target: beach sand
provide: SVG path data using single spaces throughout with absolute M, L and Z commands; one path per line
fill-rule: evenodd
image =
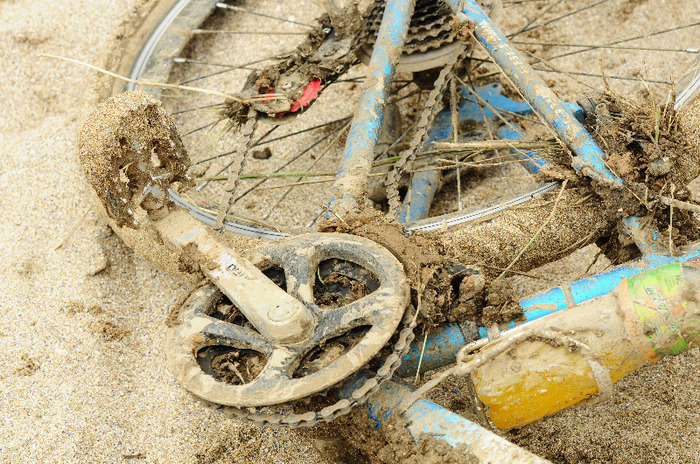
M 37 56 L 42 53 L 62 55 L 102 66 L 123 22 L 129 22 L 136 1 L 63 0 L 59 1 L 0 1 L 0 41 L 2 113 L 0 117 L 0 251 L 3 261 L 0 280 L 0 461 L 9 463 L 34 462 L 207 462 L 224 451 L 238 462 L 278 463 L 321 462 L 310 444 L 291 431 L 242 428 L 218 412 L 207 409 L 178 386 L 164 365 L 165 318 L 173 305 L 191 286 L 156 268 L 127 249 L 106 226 L 94 207 L 71 237 L 59 250 L 53 250 L 94 203 L 77 161 L 76 139 L 83 120 L 96 103 L 97 73 L 71 64 Z
M 104 66 L 121 27 L 132 19 L 136 0 L 0 0 L 0 43 L 2 112 L 0 122 L 0 314 L 0 461 L 9 463 L 58 462 L 94 462 L 195 463 L 222 462 L 315 464 L 323 461 L 309 442 L 292 431 L 242 427 L 220 413 L 206 408 L 178 386 L 165 367 L 164 321 L 173 304 L 189 291 L 190 285 L 158 269 L 129 250 L 103 223 L 77 163 L 76 138 L 84 118 L 95 104 L 102 80 L 94 71 L 38 55 L 56 54 Z M 685 398 L 677 403 L 666 403 L 664 421 L 645 421 L 644 417 L 657 417 L 658 402 L 648 401 L 634 410 L 638 422 L 626 433 L 649 441 L 666 440 L 666 446 L 699 447 L 698 351 L 628 379 L 621 394 L 632 404 L 651 382 L 667 385 L 667 394 Z M 576 424 L 588 413 L 575 413 L 545 424 L 519 444 L 531 442 L 537 451 L 567 447 L 554 437 L 541 446 L 542 437 Z M 600 456 L 615 456 L 615 449 L 636 446 L 636 442 L 607 430 L 599 441 Z M 685 440 L 674 443 L 665 438 L 664 429 L 684 429 Z M 561 462 L 611 462 L 577 460 L 560 451 Z M 84 219 L 72 236 L 68 234 L 84 214 Z M 695 396 L 684 396 L 684 389 L 694 389 Z M 53 249 L 67 237 L 64 246 Z

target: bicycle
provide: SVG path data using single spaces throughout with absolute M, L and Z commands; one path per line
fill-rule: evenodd
M 406 61 L 409 71 L 424 71 L 437 65 L 442 68 L 437 77 L 438 84 L 428 96 L 427 109 L 418 119 L 412 141 L 400 156 L 377 155 L 377 144 L 382 141 L 387 151 L 405 136 L 398 135 L 389 128 L 383 135 L 380 131 L 382 118 L 389 120 L 395 117 L 388 110 L 385 115 L 381 103 L 393 97 L 397 106 L 411 97 L 409 89 L 400 88 L 390 93 L 392 69 L 404 48 L 403 36 L 409 28 L 413 2 L 387 1 L 387 12 L 377 39 L 385 47 L 377 47 L 369 66 L 370 72 L 382 86 L 367 85 L 354 121 L 350 124 L 349 118 L 340 118 L 329 124 L 306 121 L 307 126 L 320 130 L 331 127 L 325 139 L 335 143 L 349 130 L 345 156 L 339 168 L 328 162 L 327 149 L 318 153 L 306 171 L 280 172 L 290 164 L 283 156 L 285 139 L 304 137 L 309 131 L 301 131 L 293 125 L 327 102 L 332 114 L 335 110 L 332 105 L 346 95 L 348 90 L 339 90 L 337 94 L 331 94 L 335 85 L 342 84 L 352 88 L 360 78 L 349 67 L 371 51 L 370 32 L 357 32 L 357 21 L 353 21 L 354 13 L 332 2 L 326 4 L 329 14 L 317 25 L 295 20 L 289 23 L 313 32 L 295 33 L 290 37 L 303 37 L 305 41 L 295 51 L 276 56 L 273 64 L 254 74 L 248 68 L 263 61 L 248 59 L 240 66 L 222 66 L 226 72 L 211 75 L 206 78 L 226 77 L 239 68 L 248 81 L 243 90 L 223 106 L 208 103 L 192 108 L 173 107 L 173 112 L 180 115 L 212 108 L 227 111 L 227 118 L 239 128 L 232 141 L 235 151 L 249 153 L 254 147 L 270 141 L 272 132 L 282 133 L 269 143 L 270 151 L 259 153 L 259 165 L 270 159 L 279 159 L 279 164 L 268 167 L 266 172 L 255 174 L 258 191 L 248 189 L 235 198 L 240 182 L 247 179 L 242 174 L 246 158 L 226 160 L 221 154 L 206 157 L 207 145 L 194 163 L 193 177 L 200 177 L 198 186 L 191 191 L 191 197 L 180 195 L 176 190 L 170 193 L 171 200 L 205 223 L 231 232 L 265 238 L 281 238 L 306 229 L 326 217 L 334 223 L 331 228 L 358 234 L 363 220 L 356 226 L 344 220 L 363 203 L 369 176 L 373 168 L 378 177 L 387 175 L 386 166 L 392 166 L 386 186 L 371 182 L 369 194 L 377 204 L 387 201 L 390 215 L 405 223 L 407 231 L 426 231 L 444 229 L 438 236 L 444 249 L 437 250 L 451 259 L 440 258 L 416 251 L 419 263 L 438 273 L 445 268 L 444 275 L 430 280 L 432 294 L 437 298 L 441 294 L 447 294 L 464 283 L 479 285 L 479 277 L 490 280 L 509 270 L 525 271 L 541 263 L 559 258 L 567 252 L 610 235 L 618 220 L 605 214 L 608 207 L 584 202 L 591 189 L 564 192 L 560 182 L 550 182 L 524 194 L 478 211 L 462 211 L 425 220 L 441 180 L 435 169 L 427 169 L 415 160 L 421 160 L 421 149 L 432 139 L 452 139 L 456 145 L 440 148 L 451 155 L 456 150 L 473 150 L 444 166 L 448 176 L 458 184 L 462 179 L 461 169 L 471 168 L 468 157 L 480 156 L 487 150 L 484 146 L 459 139 L 458 126 L 446 112 L 440 113 L 437 108 L 449 79 L 468 47 L 457 36 L 473 33 L 501 67 L 506 67 L 510 77 L 535 108 L 501 96 L 497 93 L 500 84 L 490 84 L 476 89 L 451 78 L 450 103 L 452 112 L 462 111 L 471 118 L 463 118 L 462 122 L 482 122 L 492 119 L 503 120 L 503 114 L 529 117 L 535 113 L 552 123 L 559 137 L 566 140 L 569 148 L 577 155 L 572 164 L 576 171 L 600 185 L 619 190 L 624 182 L 604 164 L 602 151 L 579 122 L 585 113 L 594 113 L 594 108 L 586 107 L 587 103 L 566 106 L 559 101 L 502 35 L 498 35 L 490 19 L 476 2 L 450 2 L 436 6 L 429 2 L 418 2 L 419 15 L 414 30 L 426 32 L 418 35 L 421 39 L 434 33 L 438 45 L 421 48 L 421 40 L 414 40 L 420 58 Z M 416 245 L 394 233 L 395 243 L 384 241 L 379 232 L 365 229 L 364 234 L 377 242 L 398 247 L 388 254 L 368 241 L 345 236 L 343 246 L 331 240 L 325 242 L 322 235 L 288 239 L 287 245 L 265 245 L 249 256 L 272 282 L 309 304 L 324 296 L 335 304 L 344 303 L 332 309 L 335 318 L 342 317 L 343 312 L 358 306 L 343 299 L 361 282 L 359 293 L 390 293 L 391 305 L 402 308 L 387 315 L 381 308 L 381 302 L 364 299 L 363 306 L 373 309 L 371 325 L 356 318 L 339 333 L 331 331 L 302 349 L 304 359 L 290 362 L 288 366 L 298 363 L 290 377 L 299 376 L 308 381 L 298 391 L 275 396 L 267 384 L 238 395 L 209 381 L 223 374 L 215 372 L 217 366 L 234 366 L 226 380 L 232 385 L 244 385 L 257 376 L 265 363 L 261 352 L 269 357 L 280 355 L 265 340 L 248 338 L 236 348 L 214 349 L 212 340 L 220 342 L 226 338 L 221 334 L 209 334 L 207 343 L 188 344 L 183 341 L 196 339 L 201 330 L 193 321 L 202 322 L 201 315 L 226 320 L 233 326 L 245 327 L 249 322 L 227 302 L 221 303 L 221 294 L 212 286 L 200 288 L 184 304 L 182 313 L 173 313 L 174 326 L 194 328 L 194 332 L 175 334 L 178 345 L 180 370 L 198 371 L 198 376 L 209 380 L 189 383 L 189 389 L 215 404 L 227 395 L 228 410 L 242 418 L 264 423 L 290 425 L 309 424 L 334 418 L 362 402 L 397 369 L 401 358 L 406 357 L 416 321 L 413 312 L 404 313 L 403 309 L 408 303 L 408 283 L 400 278 L 401 268 L 394 256 L 399 255 L 401 247 Z M 156 29 L 143 46 L 130 75 L 132 79 L 162 82 L 173 76 L 183 85 L 189 84 L 188 79 L 179 77 L 182 70 L 172 68 L 177 64 L 196 66 L 215 66 L 220 64 L 210 62 L 203 64 L 194 58 L 179 56 L 188 43 L 193 55 L 200 49 L 215 55 L 217 46 L 230 47 L 229 41 L 208 44 L 190 43 L 189 34 L 182 34 L 182 30 L 193 31 L 195 35 L 216 34 L 226 35 L 236 31 L 210 29 L 201 27 L 214 11 L 239 13 L 245 25 L 245 17 L 253 16 L 249 8 L 209 1 L 193 2 L 161 2 L 163 12 L 157 10 L 146 22 L 146 30 Z M 299 400 L 311 394 L 318 394 L 336 386 L 350 374 L 367 365 L 372 359 L 381 365 L 372 369 L 373 377 L 349 394 L 350 400 L 341 400 L 325 409 L 284 416 L 269 414 L 259 407 Z M 334 185 L 333 198 L 321 211 L 312 211 L 306 218 L 282 225 L 270 224 L 268 217 L 290 215 L 275 208 L 282 201 L 288 201 L 295 209 L 294 214 L 301 216 L 297 209 L 305 195 L 298 190 L 313 185 L 303 180 L 311 174 L 318 175 L 312 168 L 321 169 L 328 164 L 328 172 L 339 173 Z M 522 137 L 522 130 L 509 121 L 504 123 L 504 137 L 517 139 L 500 146 L 514 152 L 512 161 L 523 159 L 532 172 L 550 171 L 554 168 L 547 158 L 537 153 L 547 150 L 557 154 L 557 147 L 550 142 L 531 145 L 521 144 L 516 140 Z M 236 203 L 242 203 L 253 194 L 260 195 L 255 202 L 250 201 L 254 209 L 271 189 L 263 190 L 268 179 L 292 177 L 298 181 L 281 185 L 286 189 L 280 201 L 273 202 L 270 211 L 262 218 L 251 218 L 239 209 L 235 211 Z M 263 328 L 252 321 L 258 332 L 280 343 L 295 343 L 308 336 L 305 328 L 288 326 L 277 332 L 271 327 Z M 405 269 L 413 281 L 413 290 L 428 293 L 428 283 L 422 281 L 419 266 L 411 266 L 410 259 L 402 259 Z M 199 193 L 218 181 L 225 184 L 218 192 L 224 199 L 219 207 L 206 202 Z M 337 369 L 339 375 L 331 375 L 323 370 L 343 359 L 354 349 L 365 351 L 358 362 L 348 362 Z M 209 164 L 207 172 L 220 170 L 222 166 L 234 167 L 234 176 L 205 176 L 206 172 L 195 172 L 204 158 Z M 324 283 L 330 276 L 341 283 L 336 285 L 336 295 L 315 295 L 317 282 Z M 314 250 L 285 276 L 285 267 L 294 257 L 289 251 L 290 247 L 296 250 Z M 307 63 L 322 63 L 326 68 L 313 70 L 313 79 L 294 77 Z M 574 218 L 566 208 L 546 208 L 549 203 L 560 203 L 571 206 L 582 200 L 585 207 Z M 170 255 L 167 259 L 171 267 L 192 267 L 192 257 Z M 607 293 L 625 272 L 630 276 L 631 270 L 614 275 L 597 289 L 593 296 Z M 555 249 L 534 247 L 530 253 L 524 253 L 536 230 L 539 243 L 550 241 L 556 244 Z M 457 11 L 461 21 L 453 27 L 445 27 L 452 16 L 444 11 L 445 4 Z M 378 25 L 376 14 L 382 7 L 375 4 L 364 19 L 364 23 Z M 139 199 L 154 202 L 153 211 L 162 209 L 164 198 L 156 194 Z M 645 242 L 635 230 L 631 219 L 625 223 L 631 236 L 638 239 L 637 245 L 641 250 Z M 503 234 L 501 229 L 518 223 L 530 225 L 521 231 Z M 130 218 L 127 214 L 114 225 L 129 242 L 128 233 L 121 227 Z M 167 179 L 167 184 L 179 179 L 186 183 L 190 181 L 182 170 Z M 260 289 L 284 301 L 284 295 L 269 285 Z M 202 132 L 207 126 L 199 126 L 182 131 L 183 137 Z M 462 341 L 466 342 L 475 337 L 472 328 L 464 328 Z M 393 350 L 383 354 L 378 362 L 375 356 L 385 344 L 393 345 Z M 516 241 L 508 253 L 493 254 L 491 249 L 508 248 L 508 241 Z M 487 216 L 494 217 L 488 225 L 472 223 Z M 105 202 L 113 217 L 121 207 Z M 343 352 L 332 360 L 323 359 L 332 350 Z M 241 373 L 237 365 L 253 366 L 253 372 Z M 513 209 L 526 202 L 534 202 L 531 209 Z M 402 171 L 412 163 L 412 176 L 402 176 Z M 321 339 L 329 348 L 325 352 L 313 349 L 321 344 Z M 434 160 L 435 152 L 424 157 L 429 167 Z M 255 128 L 261 121 L 271 123 L 267 129 Z M 185 215 L 178 214 L 176 222 L 188 223 Z M 590 292 L 584 298 L 573 298 L 576 304 L 592 297 Z M 167 46 L 175 56 L 160 55 Z M 280 17 L 264 12 L 269 20 L 278 21 Z M 694 259 L 697 253 L 692 250 L 683 259 Z M 486 264 L 478 269 L 460 263 Z M 226 19 L 213 15 L 213 25 Z M 537 124 L 536 120 L 525 119 L 523 125 Z M 430 24 L 419 23 L 426 18 L 436 19 Z M 222 131 L 214 138 L 224 138 L 230 136 Z M 258 401 L 261 395 L 270 395 L 270 400 Z M 366 250 L 372 250 L 378 258 L 367 256 Z M 551 213 L 552 217 L 547 219 L 540 231 L 539 224 Z M 186 247 L 188 242 L 183 238 L 177 246 Z M 438 333 L 437 338 L 444 335 L 446 330 L 454 330 L 453 326 Z M 459 210 L 462 199 L 458 198 L 454 205 Z M 463 228 L 456 231 L 447 228 L 459 225 Z M 304 314 L 306 310 L 299 306 L 296 313 Z M 156 161 L 159 169 L 166 159 Z M 189 319 L 187 325 L 180 322 L 183 317 Z M 322 382 L 317 380 L 325 375 L 329 378 Z M 459 93 L 463 93 L 464 101 L 459 102 Z M 252 116 L 251 109 L 263 117 Z M 537 301 L 537 306 L 541 312 L 542 301 Z M 287 298 L 290 308 L 296 304 Z M 555 305 L 559 310 L 562 305 L 559 300 Z M 180 374 L 181 381 L 190 374 Z M 494 1 L 492 11 L 499 10 Z M 314 317 L 320 317 L 317 306 Z M 405 190 L 402 203 L 400 190 Z M 525 32 L 531 23 L 520 29 Z M 213 243 L 211 249 L 221 250 Z M 323 79 L 317 75 L 323 70 Z M 347 24 L 338 23 L 343 18 Z M 144 107 L 153 108 L 148 102 Z M 253 306 L 257 303 L 245 300 Z M 178 22 L 173 28 L 171 21 Z M 456 264 L 446 266 L 449 261 Z M 474 240 L 473 236 L 484 238 Z

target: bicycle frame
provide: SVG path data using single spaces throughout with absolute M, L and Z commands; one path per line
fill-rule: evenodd
M 414 6 L 416 0 L 388 0 L 387 5 L 374 52 L 369 67 L 367 80 L 350 131 L 329 206 L 337 214 L 342 215 L 357 208 L 359 200 L 366 190 L 366 182 L 369 175 L 379 133 L 381 129 L 383 111 L 396 66 L 401 55 Z M 495 26 L 486 13 L 475 0 L 450 0 L 449 4 L 459 19 L 460 25 L 475 26 L 474 35 L 530 104 L 542 117 L 575 155 L 573 166 L 576 170 L 612 188 L 618 189 L 622 187 L 622 181 L 606 167 L 603 161 L 604 153 L 565 104 L 558 98 L 507 39 Z
M 358 209 L 367 188 L 367 183 L 381 127 L 384 107 L 397 63 L 403 47 L 415 0 L 388 0 L 363 91 L 351 128 L 333 190 L 329 208 L 339 216 Z M 476 0 L 447 0 L 461 24 L 474 29 L 474 36 L 520 92 L 531 108 L 539 114 L 574 154 L 573 166 L 576 171 L 612 189 L 622 189 L 622 180 L 605 166 L 603 152 L 577 118 L 577 107 L 561 101 L 496 27 Z M 534 320 L 570 306 L 607 294 L 624 279 L 668 263 L 700 259 L 700 246 L 693 247 L 683 255 L 676 257 L 663 253 L 652 244 L 657 233 L 643 231 L 636 216 L 625 219 L 625 231 L 635 242 L 644 255 L 641 260 L 621 266 L 611 271 L 521 300 L 527 321 Z M 494 459 L 500 462 L 546 462 L 473 423 L 430 402 L 421 400 L 406 411 L 403 416 L 411 424 L 409 428 L 416 438 L 425 433 L 444 439 L 454 446 L 463 445 L 479 450 L 478 459 L 485 461 Z M 446 324 L 438 331 L 430 335 L 421 350 L 416 345 L 404 360 L 398 374 L 409 375 L 454 363 L 457 352 L 472 340 L 455 324 Z M 397 400 L 410 392 L 410 387 L 390 381 L 370 402 L 370 414 L 380 423 L 396 406 Z M 412 187 L 419 189 L 423 197 L 431 199 L 435 183 L 426 175 L 412 180 Z M 403 222 L 420 218 L 403 214 L 399 218 Z M 424 214 L 429 207 L 429 201 L 417 209 Z M 486 328 L 479 328 L 479 337 L 487 337 Z M 513 134 L 501 133 L 502 138 L 513 137 Z
M 538 112 L 551 126 L 576 156 L 574 166 L 580 172 L 613 188 L 622 188 L 622 181 L 606 167 L 603 161 L 604 153 L 579 121 L 581 107 L 560 101 L 522 56 L 497 29 L 486 13 L 475 0 L 449 0 L 450 5 L 463 25 L 477 25 L 473 34 L 526 98 L 527 103 L 506 102 L 514 106 L 508 110 L 523 114 L 531 108 Z M 388 0 L 377 44 L 369 68 L 368 75 L 345 148 L 344 154 L 334 187 L 330 208 L 339 215 L 356 209 L 366 186 L 363 182 L 368 176 L 382 122 L 383 108 L 406 35 L 415 0 Z M 700 247 L 695 247 L 682 256 L 675 257 L 662 253 L 642 232 L 636 216 L 625 219 L 626 232 L 643 252 L 643 259 L 617 268 L 611 271 L 521 300 L 528 322 L 553 312 L 607 294 L 625 278 L 673 262 L 685 262 L 700 258 Z M 447 335 L 454 333 L 455 326 L 447 324 L 444 330 L 433 335 L 430 339 L 424 367 L 436 368 L 448 363 L 465 343 L 456 336 Z M 431 184 L 427 181 L 415 182 L 424 197 L 431 197 L 424 192 Z M 410 357 L 403 369 L 408 372 L 411 361 Z M 486 337 L 486 329 L 480 328 L 480 337 Z M 451 339 L 453 343 L 439 343 L 445 339 Z M 441 347 L 431 352 L 430 346 Z M 421 218 L 413 215 L 412 220 Z M 501 102 L 496 108 L 505 105 Z M 435 362 L 430 361 L 434 355 Z

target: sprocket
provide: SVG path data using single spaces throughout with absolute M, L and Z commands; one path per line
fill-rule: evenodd
M 248 258 L 282 288 L 309 307 L 315 316 L 315 327 L 306 339 L 294 343 L 276 344 L 264 339 L 213 285 L 206 285 L 195 290 L 170 318 L 170 365 L 176 376 L 186 389 L 211 404 L 219 405 L 235 417 L 258 424 L 289 426 L 309 425 L 334 419 L 359 404 L 382 382 L 390 378 L 413 339 L 414 319 L 405 309 L 409 299 L 408 285 L 402 267 L 390 253 L 367 239 L 341 234 L 309 234 L 264 245 Z M 313 409 L 317 402 L 308 399 L 323 396 L 342 385 L 346 379 L 359 370 L 363 371 L 363 378 L 345 397 L 319 410 Z M 293 406 L 295 413 L 279 413 L 280 406 Z M 321 303 L 319 287 L 326 287 Z M 353 301 L 353 293 L 361 297 Z

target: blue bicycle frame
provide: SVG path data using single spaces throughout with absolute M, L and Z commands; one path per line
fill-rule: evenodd
M 357 209 L 365 194 L 382 122 L 384 107 L 397 63 L 404 45 L 415 0 L 388 0 L 363 91 L 350 131 L 337 177 L 332 190 L 331 210 L 340 216 Z M 446 0 L 461 23 L 473 28 L 475 37 L 527 101 L 522 111 L 537 111 L 574 155 L 573 166 L 578 172 L 612 189 L 622 189 L 623 181 L 605 166 L 603 152 L 577 118 L 579 107 L 561 101 L 496 27 L 476 0 Z M 528 321 L 609 293 L 620 282 L 645 270 L 673 262 L 696 260 L 700 257 L 700 246 L 693 247 L 686 254 L 676 257 L 665 254 L 653 246 L 653 238 L 640 226 L 636 217 L 625 219 L 625 231 L 636 243 L 643 254 L 642 259 L 605 273 L 524 299 L 520 302 Z M 420 401 L 403 413 L 416 439 L 422 432 L 436 435 L 454 445 L 465 444 L 485 450 L 479 458 L 485 461 L 493 458 L 500 462 L 546 462 L 461 417 L 426 401 Z M 414 347 L 404 360 L 399 373 L 405 375 L 416 374 L 422 350 L 421 370 L 430 370 L 455 362 L 456 352 L 471 340 L 455 324 L 447 324 L 429 337 L 425 347 Z M 397 398 L 403 397 L 410 388 L 396 382 L 389 382 L 370 403 L 370 414 L 380 423 L 393 408 Z M 434 183 L 428 176 L 414 178 L 412 184 L 426 200 L 418 209 L 419 215 L 427 212 Z M 414 220 L 420 217 L 401 215 L 402 220 Z M 499 134 L 504 138 L 515 137 L 506 131 Z M 486 329 L 480 328 L 479 336 L 486 337 Z
M 622 181 L 604 165 L 602 151 L 579 121 L 582 112 L 576 105 L 560 101 L 494 24 L 475 0 L 445 0 L 461 23 L 474 31 L 474 36 L 525 98 L 526 102 L 513 102 L 500 95 L 496 84 L 473 90 L 494 107 L 521 114 L 536 111 L 574 154 L 573 167 L 582 174 L 614 189 L 622 188 Z M 396 66 L 401 55 L 416 0 L 387 0 L 384 15 L 361 98 L 351 128 L 337 177 L 332 190 L 331 210 L 340 216 L 356 209 L 366 193 L 368 179 Z M 643 227 L 634 216 L 624 220 L 625 231 L 635 242 L 643 255 L 642 259 L 604 273 L 521 300 L 527 319 L 531 320 L 608 293 L 621 281 L 645 270 L 676 261 L 683 262 L 700 258 L 700 246 L 692 247 L 682 256 L 669 256 L 654 246 L 655 232 Z M 414 437 L 426 434 L 443 439 L 453 445 L 466 444 L 484 462 L 542 463 L 546 462 L 467 420 L 427 401 L 418 401 L 404 413 Z M 162 40 L 173 20 L 181 14 L 185 17 L 186 29 L 196 27 L 216 9 L 217 0 L 196 1 L 176 0 L 169 14 L 152 34 L 130 72 L 129 78 L 165 81 L 171 69 L 163 64 L 157 47 L 162 42 L 175 49 L 184 47 L 190 36 L 178 32 Z M 455 362 L 455 354 L 474 337 L 457 325 L 448 324 L 428 337 L 419 370 L 433 369 Z M 436 174 L 429 171 L 413 177 L 410 195 L 420 196 L 420 201 L 412 197 L 410 212 L 404 211 L 399 218 L 404 222 L 412 222 L 426 215 L 437 184 L 431 177 Z M 382 385 L 379 392 L 369 400 L 370 415 L 381 423 L 400 400 L 410 393 L 410 387 L 397 381 L 389 381 Z M 414 346 L 403 361 L 398 375 L 415 375 L 423 347 Z M 246 235 L 261 236 L 259 230 L 233 223 L 229 230 Z M 532 170 L 542 168 L 541 162 L 525 155 L 524 165 Z M 432 135 L 436 141 L 448 137 L 440 134 L 441 118 L 438 114 Z M 211 224 L 212 218 L 197 209 L 187 208 L 203 222 Z M 345 386 L 349 393 L 364 382 L 361 375 Z M 474 110 L 467 101 L 460 109 L 460 117 Z M 282 238 L 285 234 L 271 230 L 264 238 Z M 498 134 L 503 138 L 518 137 L 506 128 Z M 451 131 L 449 113 L 441 127 Z M 172 197 L 179 205 L 188 208 L 181 198 Z M 696 82 L 684 98 L 688 97 L 700 83 Z M 485 337 L 487 332 L 481 327 L 478 336 Z M 136 88 L 136 84 L 129 84 L 128 90 Z
M 332 192 L 331 209 L 340 215 L 355 209 L 367 186 L 366 181 L 370 171 L 382 122 L 383 111 L 398 60 L 401 55 L 414 6 L 416 0 L 388 0 L 387 5 L 361 98 L 352 124 L 339 170 Z M 622 188 L 622 181 L 606 167 L 603 161 L 604 153 L 566 105 L 558 98 L 494 24 L 475 0 L 448 1 L 461 23 L 474 27 L 474 35 L 526 99 L 533 109 L 537 111 L 575 155 L 573 165 L 579 172 L 613 188 Z

